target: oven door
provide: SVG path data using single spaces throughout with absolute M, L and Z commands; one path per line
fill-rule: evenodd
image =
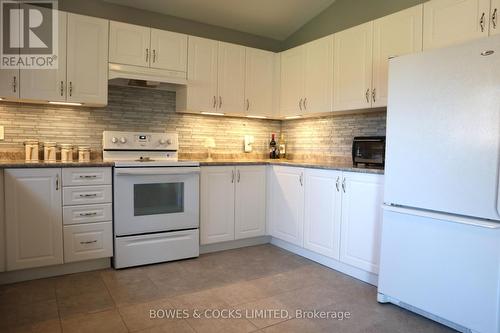
M 114 208 L 115 234 L 119 236 L 199 228 L 199 167 L 147 167 L 145 168 L 115 168 L 114 179 Z

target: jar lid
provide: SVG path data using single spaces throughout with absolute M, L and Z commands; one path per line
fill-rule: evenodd
M 78 150 L 81 151 L 88 151 L 90 150 L 90 146 L 88 145 L 80 145 L 79 147 L 78 145 Z
M 56 142 L 48 141 L 46 142 L 44 142 L 43 145 L 45 147 L 54 147 L 58 144 Z
M 24 145 L 39 144 L 39 141 L 34 139 L 32 139 L 24 141 Z
M 60 147 L 63 148 L 68 149 L 72 149 L 73 147 L 73 145 L 71 144 L 60 144 Z

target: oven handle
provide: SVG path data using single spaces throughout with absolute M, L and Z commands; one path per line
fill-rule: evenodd
M 200 167 L 169 167 L 165 168 L 163 167 L 161 168 L 115 168 L 115 174 L 119 176 L 126 175 L 179 175 L 192 174 L 196 174 L 200 173 Z

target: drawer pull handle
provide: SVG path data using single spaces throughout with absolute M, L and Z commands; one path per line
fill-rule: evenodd
M 93 194 L 80 194 L 80 197 L 87 198 L 93 197 L 97 197 L 97 194 L 95 193 Z
M 98 214 L 95 212 L 91 212 L 89 213 L 80 213 L 79 215 L 83 217 L 95 216 Z
M 79 177 L 82 179 L 93 179 L 97 178 L 97 175 L 80 175 Z
M 97 243 L 97 240 L 92 240 L 94 241 L 84 241 L 80 242 L 80 244 L 85 245 L 95 243 Z

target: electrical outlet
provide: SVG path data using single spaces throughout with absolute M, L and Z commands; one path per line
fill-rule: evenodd
M 0 140 L 4 140 L 4 126 L 0 126 Z

